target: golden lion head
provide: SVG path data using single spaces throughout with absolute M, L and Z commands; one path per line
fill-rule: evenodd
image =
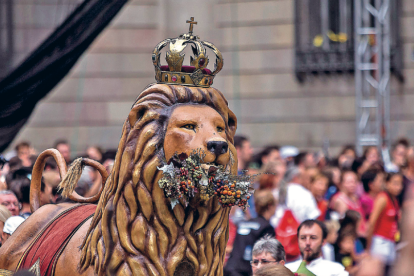
M 189 268 L 196 275 L 212 274 L 221 276 L 226 243 L 228 238 L 228 208 L 221 208 L 216 198 L 198 206 L 186 206 L 179 204 L 172 210 L 169 201 L 156 183 L 163 175 L 157 168 L 160 163 L 160 158 L 168 159 L 177 152 L 190 154 L 195 148 L 205 151 L 205 162 L 231 166 L 231 173 L 237 173 L 237 160 L 233 140 L 237 123 L 236 118 L 221 92 L 213 88 L 201 88 L 172 85 L 154 84 L 146 88 L 136 100 L 125 122 L 113 170 L 106 183 L 99 201 L 97 210 L 82 246 L 81 269 L 85 270 L 92 265 L 98 275 L 106 273 L 114 274 L 127 272 L 136 275 L 173 275 L 180 266 Z

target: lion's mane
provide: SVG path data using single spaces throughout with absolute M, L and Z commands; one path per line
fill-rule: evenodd
M 213 88 L 201 88 L 172 85 L 155 84 L 149 86 L 139 95 L 124 124 L 113 169 L 103 189 L 96 211 L 81 248 L 80 271 L 85 270 L 92 265 L 96 274 L 141 275 L 173 275 L 179 265 L 189 266 L 193 268 L 196 275 L 222 275 L 225 248 L 228 238 L 228 208 L 221 208 L 215 197 L 204 206 L 200 206 L 195 209 L 178 204 L 172 211 L 169 201 L 156 183 L 163 175 L 157 168 L 163 155 L 163 140 L 169 116 L 175 106 L 182 104 L 197 104 L 210 106 L 222 116 L 226 124 L 226 133 L 230 151 L 236 157 L 233 139 L 236 129 L 236 118 L 229 108 L 226 100 L 220 91 Z M 232 164 L 232 173 L 236 173 L 237 165 Z

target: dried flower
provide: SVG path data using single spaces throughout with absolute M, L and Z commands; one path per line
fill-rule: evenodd
M 171 205 L 173 209 L 179 203 L 178 199 L 187 206 L 189 199 L 199 194 L 202 201 L 209 201 L 214 195 L 218 198 L 222 207 L 231 207 L 235 205 L 245 208 L 248 206 L 247 201 L 250 198 L 252 189 L 251 184 L 253 177 L 245 174 L 238 176 L 231 175 L 228 169 L 221 165 L 218 166 L 214 165 L 203 164 L 203 160 L 205 156 L 204 152 L 200 150 L 195 150 L 189 157 L 186 153 L 176 154 L 167 162 L 163 160 L 161 166 L 156 168 L 163 171 L 163 176 L 158 182 L 160 188 L 163 189 L 166 197 L 171 199 Z

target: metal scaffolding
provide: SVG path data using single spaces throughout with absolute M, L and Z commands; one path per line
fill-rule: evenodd
M 380 152 L 382 147 L 390 148 L 390 40 L 390 4 L 391 0 L 354 0 L 355 56 L 355 79 L 356 101 L 356 145 L 357 153 L 361 156 L 364 146 L 375 146 L 379 148 Z

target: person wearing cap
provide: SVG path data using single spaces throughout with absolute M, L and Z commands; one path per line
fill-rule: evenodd
M 1 234 L 1 243 L 4 244 L 7 240 L 14 232 L 24 221 L 25 220 L 23 217 L 19 216 L 12 216 L 8 218 L 4 224 L 2 236 Z
M 299 149 L 293 146 L 284 146 L 280 148 L 280 154 L 281 158 L 285 160 L 288 165 L 292 164 L 294 160 L 294 156 L 295 158 L 299 153 Z

